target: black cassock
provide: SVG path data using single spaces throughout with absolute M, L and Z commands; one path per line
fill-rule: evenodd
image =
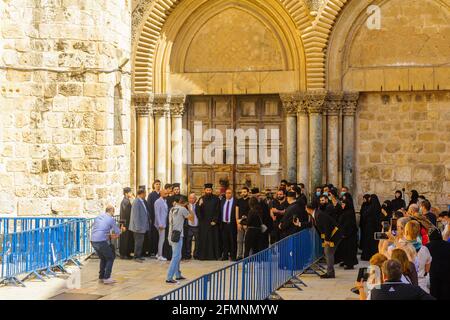
M 374 238 L 374 233 L 381 231 L 381 207 L 378 202 L 378 204 L 369 204 L 361 213 L 361 221 L 360 225 L 361 229 L 361 236 L 360 243 L 362 252 L 361 256 L 361 260 L 365 261 L 369 261 L 374 254 L 378 252 L 378 242 Z
M 259 251 L 261 251 L 269 247 L 269 236 L 273 229 L 273 221 L 270 215 L 270 210 L 265 200 L 261 199 L 260 198 L 259 204 L 260 202 L 261 210 L 261 223 L 267 226 L 267 231 L 263 233 L 261 233 L 258 247 Z
M 357 255 L 357 233 L 358 231 L 354 209 L 350 208 L 346 208 L 341 211 L 339 216 L 338 225 L 342 232 L 342 239 L 339 245 L 336 250 L 335 257 L 335 263 L 343 262 L 347 266 L 352 267 L 358 264 Z
M 132 252 L 133 252 L 134 246 L 133 233 L 128 230 L 130 221 L 131 211 L 132 206 L 130 201 L 128 198 L 124 198 L 121 203 L 120 208 L 120 220 L 122 220 L 127 230 L 120 235 L 119 244 L 119 252 L 121 257 L 129 257 Z
M 207 196 L 202 196 L 199 200 L 197 207 L 196 207 L 199 224 L 199 260 L 215 260 L 219 259 L 221 254 L 219 248 L 219 232 L 220 210 L 220 198 L 214 195 L 209 195 Z M 217 223 L 212 227 L 211 222 Z
M 150 227 L 151 228 L 150 237 L 150 254 L 154 255 L 157 253 L 158 247 L 158 231 L 154 225 L 154 223 L 152 223 Z M 155 191 L 153 191 L 148 195 L 147 202 L 149 207 L 149 211 L 150 217 L 153 222 L 155 221 L 155 217 L 154 204 L 156 200 L 160 197 L 159 193 Z

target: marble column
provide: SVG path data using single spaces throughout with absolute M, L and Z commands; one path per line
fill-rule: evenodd
M 355 116 L 359 97 L 359 93 L 352 92 L 350 93 L 346 93 L 344 94 L 342 114 L 343 114 L 343 184 L 349 188 L 350 192 L 354 192 L 355 179 L 354 172 L 355 134 Z
M 341 108 L 343 96 L 343 93 L 336 93 L 330 92 L 327 96 L 325 104 L 325 110 L 327 117 L 327 182 L 332 184 L 338 187 L 339 181 L 339 116 Z
M 326 95 L 324 92 L 308 92 L 305 96 L 306 103 L 309 116 L 309 145 L 310 179 L 310 190 L 314 190 L 316 186 L 322 185 L 323 168 L 322 164 L 323 160 L 323 126 L 322 121 L 323 107 Z
M 166 134 L 167 128 L 167 122 L 166 118 L 169 111 L 167 104 L 167 95 L 155 95 L 153 98 L 153 112 L 155 120 L 155 179 L 160 179 L 163 185 L 169 182 L 166 174 L 167 148 Z
M 309 124 L 308 109 L 303 100 L 301 100 L 298 107 L 297 114 L 297 182 L 306 184 L 304 185 L 308 187 L 308 191 L 312 191 L 309 188 L 309 136 Z
M 182 133 L 183 127 L 183 116 L 185 109 L 184 103 L 185 101 L 185 96 L 170 96 L 170 112 L 172 128 L 171 140 L 172 146 L 172 150 L 170 158 L 171 159 L 172 175 L 172 182 L 182 183 L 183 177 L 183 137 Z M 187 191 L 185 185 L 181 185 L 181 191 L 185 193 Z
M 137 163 L 137 186 L 146 185 L 144 186 L 148 187 L 149 180 L 148 182 L 149 155 L 148 149 L 149 143 L 149 120 L 150 106 L 148 102 L 149 98 L 148 94 L 140 94 L 134 96 L 135 105 L 137 122 L 137 155 L 136 159 Z
M 286 179 L 290 182 L 296 182 L 297 174 L 296 168 L 297 154 L 297 120 L 296 118 L 298 101 L 295 100 L 295 94 L 280 94 L 280 96 L 283 106 L 286 122 L 285 138 L 286 144 L 286 163 L 287 167 L 286 172 Z

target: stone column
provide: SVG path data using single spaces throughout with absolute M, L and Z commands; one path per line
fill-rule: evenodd
M 309 188 L 308 183 L 309 185 L 309 120 L 307 107 L 303 98 L 301 100 L 298 107 L 297 114 L 297 182 L 303 183 Z
M 310 179 L 310 191 L 314 190 L 317 185 L 322 185 L 323 167 L 322 169 L 323 154 L 322 150 L 323 144 L 322 121 L 323 107 L 326 95 L 324 92 L 308 92 L 305 96 L 306 103 L 309 116 L 309 145 Z
M 296 182 L 297 175 L 296 171 L 297 143 L 297 125 L 296 116 L 298 103 L 295 99 L 295 94 L 279 94 L 282 102 L 286 120 L 285 140 L 286 142 L 286 162 L 287 166 L 286 173 L 287 174 L 286 179 L 290 182 Z
M 134 97 L 137 121 L 137 180 L 137 186 L 144 185 L 148 187 L 149 180 L 148 182 L 149 175 L 148 173 L 149 163 L 149 120 L 150 106 L 148 102 L 149 100 L 149 94 L 136 94 Z
M 153 98 L 153 110 L 155 121 L 155 179 L 160 179 L 163 185 L 168 183 L 166 173 L 167 146 L 166 135 L 167 128 L 166 123 L 166 116 L 169 111 L 167 105 L 167 95 L 155 95 Z
M 328 93 L 325 105 L 325 110 L 327 117 L 327 182 L 332 184 L 338 187 L 339 179 L 339 133 L 339 116 L 341 108 L 343 96 L 343 93 L 333 93 Z
M 344 96 L 343 107 L 342 111 L 343 115 L 343 184 L 349 188 L 350 192 L 354 192 L 354 163 L 355 141 L 355 116 L 359 97 L 359 93 L 351 92 L 353 93 L 345 93 Z
M 170 96 L 170 111 L 172 127 L 171 144 L 172 142 L 172 151 L 170 157 L 171 161 L 172 173 L 172 182 L 182 183 L 183 177 L 183 134 L 182 136 L 183 123 L 182 119 L 185 109 L 184 103 L 185 101 L 185 96 Z M 186 193 L 186 186 L 181 184 L 181 191 Z

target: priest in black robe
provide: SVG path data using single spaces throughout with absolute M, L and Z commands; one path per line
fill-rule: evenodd
M 126 231 L 122 232 L 120 236 L 119 243 L 119 251 L 121 259 L 132 259 L 131 254 L 133 252 L 134 244 L 133 233 L 128 230 L 130 221 L 132 204 L 131 205 L 132 195 L 131 188 L 127 187 L 123 189 L 124 198 L 121 203 L 120 208 L 120 224 L 126 228 Z
M 161 184 L 160 180 L 155 180 L 153 183 L 152 188 L 152 192 L 150 193 L 149 194 L 147 198 L 148 208 L 151 220 L 155 222 L 155 215 L 154 204 L 156 200 L 160 197 Z M 158 231 L 154 225 L 154 223 L 152 223 L 150 227 L 151 228 L 150 237 L 150 253 L 152 256 L 157 254 L 158 246 Z
M 212 185 L 213 184 L 209 183 L 205 184 L 204 195 L 199 199 L 197 207 L 197 215 L 199 222 L 199 260 L 218 260 L 221 255 L 219 248 L 219 232 L 220 210 L 220 198 L 213 194 Z

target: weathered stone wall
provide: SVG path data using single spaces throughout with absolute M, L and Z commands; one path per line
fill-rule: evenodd
M 87 213 L 99 213 L 108 201 L 117 204 L 121 196 L 121 188 L 129 183 L 130 72 L 130 62 L 123 68 L 125 72 L 115 71 L 121 62 L 130 57 L 130 0 L 2 0 L 0 4 L 0 91 L 1 95 L 0 140 L 0 214 L 36 215 L 54 213 L 72 215 Z
M 361 94 L 357 116 L 357 158 L 356 171 L 357 193 L 360 199 L 364 193 L 377 193 L 382 201 L 393 198 L 395 190 L 405 188 L 408 192 L 414 188 L 431 200 L 432 204 L 444 210 L 450 202 L 450 91 L 431 92 L 381 93 Z

